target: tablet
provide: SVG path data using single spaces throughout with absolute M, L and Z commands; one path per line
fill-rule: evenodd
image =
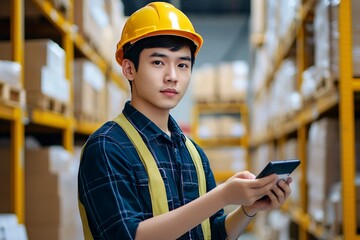
M 296 159 L 289 159 L 287 160 L 281 160 L 273 161 L 269 162 L 263 170 L 258 174 L 256 178 L 261 178 L 269 175 L 274 173 L 278 175 L 279 179 L 283 179 L 286 180 L 289 175 L 299 166 L 300 162 L 300 160 Z

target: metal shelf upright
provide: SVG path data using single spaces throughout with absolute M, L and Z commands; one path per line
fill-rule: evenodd
M 17 216 L 20 223 L 24 223 L 25 220 L 24 197 L 24 139 L 23 111 L 20 106 L 9 109 L 11 118 L 10 120 L 11 150 L 11 204 L 11 209 Z M 11 41 L 13 56 L 13 60 L 21 65 L 23 69 L 24 63 L 23 51 L 24 49 L 24 33 L 23 4 L 23 0 L 15 0 L 11 2 L 12 6 L 11 23 Z M 21 85 L 23 85 L 23 70 L 21 71 Z
M 354 96 L 355 92 L 360 92 L 360 88 L 359 79 L 355 79 L 353 73 L 353 65 L 348 61 L 353 59 L 352 52 L 352 21 L 351 1 L 340 1 L 339 24 L 340 39 L 339 43 L 340 65 L 340 79 L 339 83 L 340 101 L 339 107 L 340 119 L 341 160 L 342 195 L 343 223 L 343 239 L 360 239 L 360 235 L 357 234 L 357 221 L 359 221 L 356 216 L 357 210 L 356 202 L 355 181 L 355 173 L 356 169 L 355 156 L 355 131 Z
M 32 0 L 35 5 L 39 8 L 44 15 L 51 23 L 54 26 L 59 30 L 62 37 L 62 45 L 65 52 L 65 77 L 69 80 L 70 84 L 70 90 L 69 109 L 72 109 L 73 103 L 73 70 L 74 48 L 73 40 L 74 38 L 72 28 L 73 9 L 72 0 L 71 0 L 68 11 L 67 18 L 66 18 L 55 9 L 53 7 L 48 0 Z M 61 114 L 36 109 L 31 113 L 30 120 L 34 123 L 55 128 L 60 129 L 62 134 L 62 144 L 66 150 L 72 152 L 74 143 L 74 120 L 72 114 L 69 114 L 69 116 L 65 116 Z

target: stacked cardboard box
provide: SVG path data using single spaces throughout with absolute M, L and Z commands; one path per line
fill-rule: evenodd
M 256 45 L 260 45 L 264 40 L 265 29 L 266 23 L 266 4 L 265 0 L 251 0 L 251 16 L 250 14 L 251 20 L 251 42 Z
M 7 213 L 11 212 L 11 178 L 10 180 L 11 174 L 11 167 L 10 149 L 0 148 L 0 154 L 1 158 L 0 163 L 0 213 Z
M 204 150 L 209 160 L 211 168 L 212 168 L 213 172 L 233 172 L 244 171 L 246 168 L 246 150 L 242 148 L 234 147 L 228 147 L 226 148 L 205 148 Z
M 246 126 L 241 122 L 241 118 L 242 117 L 237 114 L 232 115 L 230 114 L 224 114 L 219 116 L 217 121 L 218 127 L 219 128 L 217 137 L 222 138 L 241 137 L 245 135 L 246 133 Z
M 82 120 L 95 121 L 103 121 L 107 118 L 106 108 L 106 104 L 107 98 L 106 94 L 105 75 L 99 68 L 96 64 L 84 59 L 76 59 L 75 62 L 74 73 L 75 71 L 74 82 L 74 107 L 75 115 L 78 119 Z
M 204 115 L 200 117 L 198 130 L 197 128 L 197 135 L 200 136 L 198 137 L 203 139 L 212 138 L 217 138 L 215 137 L 219 136 L 219 132 L 218 117 L 213 115 Z
M 326 218 L 326 211 L 325 207 L 327 203 L 330 190 L 334 184 L 340 181 L 340 155 L 339 148 L 340 144 L 339 135 L 339 125 L 337 119 L 324 118 L 311 124 L 309 131 L 307 165 L 308 204 L 308 213 L 312 219 L 319 223 L 324 223 Z
M 229 63 L 222 63 L 218 65 L 217 71 L 217 75 L 219 100 L 222 102 L 245 102 L 247 94 L 248 86 L 248 64 L 244 61 L 236 61 Z
M 129 100 L 130 98 L 129 94 L 130 90 L 128 91 L 127 92 L 117 86 L 117 85 L 110 81 L 108 81 L 107 84 L 107 118 L 108 120 L 112 120 L 114 118 L 119 114 L 120 114 L 124 106 L 125 102 Z
M 302 177 L 301 167 L 298 167 L 292 174 L 291 172 L 291 176 L 293 180 L 291 184 L 291 193 L 289 197 L 289 199 L 291 202 L 292 206 L 296 207 L 300 207 L 301 195 L 301 190 L 300 192 L 301 187 L 301 183 Z M 285 144 L 284 151 L 284 158 L 287 159 L 298 159 L 298 153 L 297 140 L 294 138 L 288 140 Z
M 206 64 L 201 67 L 195 70 L 194 71 L 192 75 L 192 88 L 194 99 L 197 102 L 203 103 L 206 102 L 216 102 L 217 100 L 217 95 L 216 91 L 217 87 L 216 81 L 217 83 L 215 67 L 214 66 L 209 64 Z
M 200 102 L 205 102 L 209 103 L 216 102 L 225 102 L 227 103 L 242 102 L 246 101 L 248 84 L 248 65 L 244 61 L 240 61 L 228 62 L 224 62 L 218 65 L 214 65 L 206 64 L 194 71 L 193 76 L 193 93 L 195 101 Z
M 121 1 L 113 0 L 78 0 L 74 2 L 74 9 L 78 9 L 74 13 L 74 21 L 78 28 L 78 31 L 85 36 L 90 43 L 94 46 L 109 63 L 113 62 L 115 58 L 114 56 L 116 48 L 115 43 L 120 39 L 120 35 L 125 18 L 123 13 L 123 9 Z
M 77 164 L 73 157 L 61 147 L 53 146 L 52 147 L 36 149 L 27 149 L 25 153 L 25 212 L 26 216 L 25 221 L 28 233 L 30 239 L 46 240 L 51 239 L 56 240 L 81 239 L 82 235 L 80 220 L 77 204 Z
M 25 91 L 21 83 L 21 77 L 22 69 L 20 64 L 13 61 L 11 52 L 11 48 L 6 49 L 7 42 L 6 44 L 0 42 L 0 101 L 7 105 L 24 107 L 26 102 L 25 97 Z
M 330 77 L 338 81 L 339 77 L 339 5 L 340 1 L 334 1 L 322 0 L 317 3 L 316 7 L 314 23 L 315 51 L 315 66 L 325 72 L 323 78 Z M 359 51 L 360 47 L 360 25 L 358 20 L 357 22 L 357 14 L 360 9 L 359 1 L 353 0 L 352 3 L 352 10 L 353 14 L 352 18 L 353 54 L 352 65 L 353 63 L 353 74 L 356 76 L 360 76 L 360 68 L 356 66 L 360 65 Z
M 48 39 L 40 39 L 38 40 L 27 40 L 25 43 L 25 52 L 24 75 L 25 79 L 24 86 L 26 90 L 26 98 L 27 104 L 31 107 L 38 107 L 39 102 L 45 96 L 55 100 L 68 106 L 70 93 L 69 82 L 65 77 L 65 51 L 56 43 Z M 0 55 L 2 59 L 9 60 L 11 59 L 11 46 L 10 42 L 0 42 Z M 65 113 L 69 113 L 67 110 Z

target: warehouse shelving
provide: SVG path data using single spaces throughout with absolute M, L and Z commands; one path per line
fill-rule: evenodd
M 4 103 L 0 103 L 0 118 L 6 122 L 7 122 L 6 127 L 9 127 L 6 131 L 10 132 L 11 150 L 11 177 L 10 181 L 12 186 L 10 195 L 11 205 L 11 211 L 16 213 L 20 222 L 24 222 L 24 187 L 23 148 L 24 142 L 23 138 L 24 132 L 24 127 L 23 123 L 24 119 L 24 112 L 20 105 L 17 106 Z M 13 14 L 11 14 L 10 23 L 12 29 L 20 29 L 17 31 L 11 31 L 10 35 L 12 51 L 12 60 L 16 62 L 21 66 L 23 66 L 23 31 L 20 30 L 23 28 L 22 14 L 23 16 L 22 7 L 22 0 L 15 0 L 11 2 L 12 4 Z M 20 81 L 22 85 L 23 76 L 21 74 Z
M 246 103 L 195 103 L 193 107 L 192 116 L 191 137 L 202 147 L 242 147 L 247 150 L 248 148 L 248 133 L 247 135 L 248 127 L 248 111 Z M 237 137 L 221 137 L 201 138 L 198 133 L 200 125 L 200 117 L 205 114 L 236 114 L 240 116 L 240 121 L 245 127 L 246 132 L 243 136 Z M 236 172 L 228 170 L 230 171 L 214 171 L 214 174 L 216 181 L 221 182 L 225 181 L 232 176 Z M 246 152 L 246 162 L 248 165 L 248 155 Z
M 24 163 L 24 142 L 26 134 L 30 134 L 41 132 L 42 135 L 50 134 L 60 139 L 54 140 L 60 143 L 67 150 L 72 152 L 74 148 L 75 137 L 85 138 L 100 126 L 100 122 L 77 121 L 71 111 L 73 104 L 72 90 L 70 91 L 69 111 L 61 112 L 55 112 L 47 110 L 35 108 L 30 111 L 22 106 L 9 106 L 0 102 L 0 127 L 10 134 L 11 146 L 11 207 L 10 211 L 16 214 L 20 223 L 25 223 L 25 212 Z M 32 2 L 40 11 L 57 33 L 57 40 L 61 41 L 61 45 L 65 52 L 65 76 L 70 82 L 70 86 L 72 86 L 73 76 L 73 61 L 75 57 L 75 51 L 77 51 L 85 57 L 96 64 L 104 73 L 109 75 L 109 79 L 115 82 L 120 88 L 127 89 L 125 83 L 97 51 L 86 41 L 84 36 L 77 32 L 72 20 L 74 11 L 73 6 L 74 1 L 71 0 L 65 16 L 52 5 L 49 0 L 32 0 Z M 8 1 L 12 4 L 10 16 L 10 38 L 13 51 L 13 61 L 17 62 L 24 70 L 24 44 L 25 38 L 24 29 L 25 17 L 23 0 Z M 21 77 L 23 85 L 24 74 L 22 71 Z
M 359 79 L 353 77 L 353 71 L 351 62 L 352 58 L 352 50 L 351 1 L 341 1 L 339 8 L 339 31 L 340 35 L 339 48 L 339 57 L 340 69 L 339 84 L 325 94 L 313 101 L 306 104 L 290 118 L 279 127 L 270 129 L 268 132 L 258 134 L 250 137 L 250 151 L 255 149 L 260 145 L 274 142 L 281 147 L 285 140 L 295 135 L 297 139 L 298 153 L 298 158 L 302 160 L 301 168 L 302 178 L 300 184 L 300 191 L 301 195 L 300 206 L 296 207 L 288 206 L 283 209 L 290 214 L 292 219 L 299 227 L 299 234 L 298 239 L 304 240 L 309 239 L 310 235 L 319 239 L 328 239 L 328 233 L 329 229 L 325 226 L 311 219 L 307 212 L 307 178 L 306 173 L 307 161 L 306 157 L 307 130 L 310 124 L 322 117 L 330 114 L 338 116 L 340 124 L 340 138 L 341 150 L 340 154 L 341 168 L 341 179 L 343 188 L 342 193 L 342 236 L 335 236 L 335 239 L 360 239 L 360 237 L 357 233 L 356 207 L 356 203 L 355 180 L 356 163 L 355 160 L 355 126 L 354 122 L 355 118 L 355 112 L 354 99 L 355 93 L 360 91 Z M 298 73 L 302 73 L 308 65 L 305 50 L 306 46 L 305 35 L 305 22 L 314 6 L 315 1 L 304 1 L 302 9 L 301 19 L 297 24 L 296 30 L 291 30 L 291 38 L 294 43 Z M 256 98 L 268 88 L 273 78 L 279 64 L 274 64 L 272 69 L 265 82 L 264 87 L 255 97 Z M 290 49 L 288 44 L 275 55 L 280 57 L 274 62 L 281 62 L 289 53 Z M 299 88 L 302 80 L 301 74 L 298 74 L 297 85 Z

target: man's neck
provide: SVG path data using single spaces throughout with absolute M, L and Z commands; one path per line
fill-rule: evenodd
M 164 110 L 153 108 L 152 109 L 146 108 L 142 108 L 142 107 L 137 105 L 137 104 L 130 103 L 131 105 L 144 115 L 149 119 L 156 125 L 164 132 L 168 135 L 170 136 L 170 132 L 168 128 L 169 112 L 169 110 Z

